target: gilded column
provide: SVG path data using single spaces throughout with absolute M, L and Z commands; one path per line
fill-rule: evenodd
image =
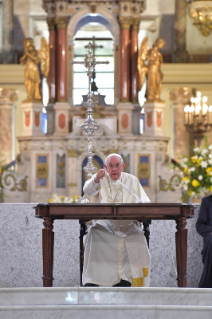
M 5 161 L 5 165 L 11 162 L 14 158 L 13 158 L 15 154 L 13 154 L 14 150 L 14 146 L 15 138 L 13 131 L 13 125 L 14 121 L 13 114 L 13 104 L 17 99 L 17 94 L 15 90 L 11 90 L 3 89 L 0 88 L 0 161 Z
M 138 53 L 138 32 L 139 28 L 140 20 L 138 17 L 137 19 L 133 19 L 131 29 L 131 100 L 133 104 L 136 103 L 138 103 L 138 71 L 137 67 Z
M 175 3 L 175 23 L 174 27 L 175 31 L 175 49 L 173 58 L 175 63 L 186 63 L 188 59 L 188 54 L 186 50 L 186 1 L 184 0 L 176 0 Z
M 2 25 L 3 46 L 2 55 L 2 63 L 7 64 L 9 64 L 14 63 L 14 59 L 13 36 L 13 31 L 14 27 L 13 20 L 13 0 L 7 0 L 2 2 L 2 20 L 3 18 Z
M 173 143 L 172 147 L 173 153 L 173 157 L 177 160 L 179 160 L 183 155 L 188 156 L 190 155 L 190 147 L 188 147 L 192 145 L 192 135 L 188 132 L 187 132 L 185 127 L 184 124 L 184 108 L 190 101 L 190 99 L 194 90 L 190 88 L 185 87 L 183 88 L 175 88 L 170 91 L 170 98 L 173 102 L 172 106 L 173 110 L 173 137 L 172 139 Z
M 57 17 L 56 20 L 57 29 L 56 44 L 57 50 L 56 71 L 57 77 L 56 84 L 57 82 L 56 91 L 56 98 L 57 102 L 66 102 L 67 100 L 67 52 L 66 35 L 67 17 Z
M 130 100 L 130 33 L 131 17 L 121 17 L 123 16 L 119 17 L 121 26 L 121 51 L 120 72 L 120 101 L 123 102 L 129 102 Z

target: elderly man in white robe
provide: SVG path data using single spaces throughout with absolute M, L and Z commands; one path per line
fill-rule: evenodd
M 143 226 L 141 222 L 134 220 L 93 220 L 87 223 L 88 230 L 84 243 L 84 264 L 82 278 L 82 282 L 84 286 L 111 286 L 116 287 L 123 286 L 128 287 L 132 286 L 136 287 L 143 286 L 148 287 L 150 283 L 150 257 L 145 236 L 143 232 Z M 100 169 L 92 178 L 85 182 L 83 190 L 85 195 L 89 198 L 90 202 L 109 203 L 136 203 L 140 198 L 140 202 L 146 203 L 150 202 L 139 181 L 135 176 L 123 172 L 125 166 L 122 157 L 117 154 L 110 154 L 105 161 L 104 169 Z

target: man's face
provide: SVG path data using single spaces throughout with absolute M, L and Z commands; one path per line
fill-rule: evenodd
M 124 170 L 124 166 L 125 166 L 122 162 L 120 158 L 116 156 L 110 156 L 107 160 L 106 165 L 104 165 L 105 169 L 108 173 L 111 179 L 115 181 L 119 179 L 120 176 L 122 171 Z

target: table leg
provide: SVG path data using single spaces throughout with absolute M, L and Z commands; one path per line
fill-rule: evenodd
M 53 219 L 49 217 L 43 217 L 44 220 L 43 225 L 44 223 L 44 227 L 42 230 L 42 236 L 43 256 L 43 278 L 42 276 L 43 282 L 43 286 L 46 287 L 52 287 L 53 281 L 53 259 L 54 239 L 54 232 L 52 231 L 53 227 Z
M 178 287 L 186 287 L 187 275 L 187 229 L 185 229 L 186 223 L 186 217 L 181 216 L 183 217 L 180 217 L 176 220 L 177 226 L 176 225 L 177 231 L 175 235 L 176 245 L 176 249 L 177 269 L 177 275 L 178 273 L 177 279 L 178 283 Z

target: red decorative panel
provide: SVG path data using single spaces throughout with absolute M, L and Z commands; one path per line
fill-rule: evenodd
M 161 127 L 162 123 L 162 111 L 156 111 L 156 123 L 158 127 Z
M 121 124 L 124 129 L 126 129 L 129 125 L 129 118 L 128 114 L 124 113 L 121 118 Z
M 58 124 L 61 129 L 63 129 L 65 126 L 65 121 L 66 119 L 64 114 L 62 113 L 61 113 L 58 118 Z
M 35 118 L 34 123 L 35 121 L 35 125 L 37 128 L 40 124 L 40 112 L 38 111 L 37 113 L 35 110 Z
M 151 127 L 152 123 L 152 111 L 148 112 L 147 113 L 147 126 L 150 127 Z
M 30 124 L 30 111 L 25 111 L 25 126 L 27 126 L 27 128 Z

